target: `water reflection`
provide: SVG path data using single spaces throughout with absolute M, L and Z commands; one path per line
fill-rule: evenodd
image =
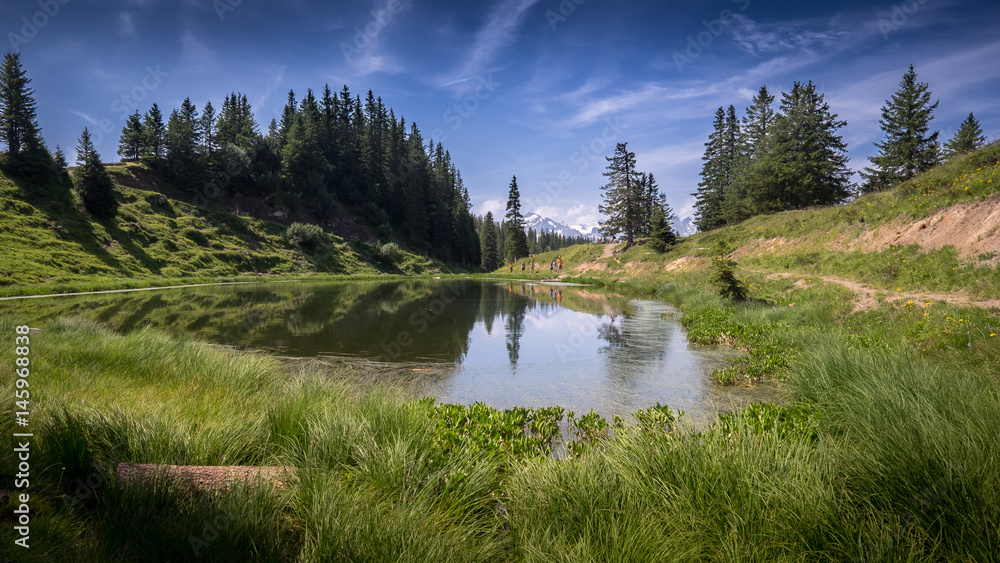
M 626 296 L 593 288 L 512 282 L 410 280 L 405 282 L 293 283 L 209 287 L 162 291 L 0 302 L 0 314 L 10 314 L 40 327 L 56 316 L 77 315 L 95 319 L 125 333 L 148 325 L 222 344 L 272 351 L 286 357 L 311 358 L 334 356 L 399 364 L 397 375 L 410 381 L 427 373 L 417 386 L 445 401 L 483 401 L 497 407 L 559 405 L 581 413 L 593 408 L 606 416 L 629 413 L 658 402 L 691 412 L 711 410 L 727 396 L 708 381 L 707 374 L 726 360 L 719 351 L 689 346 L 668 305 L 655 301 L 632 300 Z

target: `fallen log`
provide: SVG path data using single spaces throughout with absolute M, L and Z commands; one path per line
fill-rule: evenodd
M 129 483 L 142 483 L 158 478 L 163 478 L 194 490 L 216 491 L 225 489 L 234 484 L 254 484 L 269 481 L 279 488 L 286 488 L 294 477 L 294 468 L 286 466 L 190 466 L 155 464 L 120 463 L 116 470 L 119 486 L 123 487 Z

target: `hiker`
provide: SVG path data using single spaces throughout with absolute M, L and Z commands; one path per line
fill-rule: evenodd
M 512 261 L 509 265 L 510 273 L 514 273 L 513 272 L 514 265 Z
M 555 261 L 551 261 L 550 264 L 550 272 L 554 271 L 555 265 Z
M 535 270 L 535 261 L 533 260 L 531 262 L 530 271 L 532 274 Z
M 526 263 L 523 261 L 522 260 L 521 269 L 522 273 L 524 273 L 526 269 Z
M 558 270 L 561 271 L 562 271 L 563 262 L 560 256 L 557 259 Z

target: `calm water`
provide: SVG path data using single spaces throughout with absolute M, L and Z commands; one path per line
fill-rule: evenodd
M 747 390 L 713 387 L 707 374 L 726 363 L 726 352 L 689 345 L 671 307 L 656 300 L 640 300 L 590 287 L 472 281 L 417 281 L 400 282 L 294 283 L 238 285 L 0 302 L 0 313 L 42 328 L 57 316 L 78 315 L 100 321 L 123 333 L 149 325 L 221 344 L 269 351 L 286 357 L 377 362 L 393 369 L 380 369 L 381 377 L 404 380 L 421 394 L 430 394 L 445 402 L 484 402 L 496 407 L 559 405 L 582 414 L 592 408 L 606 416 L 625 415 L 658 402 L 685 411 L 695 419 L 719 409 L 726 410 L 747 400 Z

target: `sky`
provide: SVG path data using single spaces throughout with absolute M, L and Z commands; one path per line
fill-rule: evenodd
M 535 212 L 572 226 L 598 222 L 606 158 L 620 142 L 636 153 L 638 170 L 652 172 L 676 215 L 690 216 L 704 151 L 716 108 L 733 104 L 741 116 L 762 84 L 779 98 L 795 81 L 816 83 L 831 108 L 847 125 L 839 131 L 848 145 L 851 169 L 862 170 L 883 135 L 878 124 L 881 109 L 911 64 L 939 103 L 932 125 L 946 141 L 971 111 L 991 141 L 1000 134 L 1000 1 L 908 0 L 904 2 L 771 2 L 740 0 L 639 2 L 596 0 L 487 0 L 478 2 L 385 0 L 351 2 L 231 0 L 39 0 L 0 3 L 0 26 L 10 49 L 19 51 L 38 105 L 38 120 L 48 147 L 61 146 L 70 159 L 84 126 L 94 134 L 96 148 L 106 162 L 117 161 L 118 139 L 128 114 L 157 102 L 165 116 L 188 97 L 201 109 L 208 100 L 218 109 L 228 92 L 246 93 L 262 132 L 280 112 L 288 94 L 346 86 L 355 94 L 373 93 L 449 151 L 464 180 L 477 213 L 503 214 L 512 175 L 517 177 L 524 212 Z

